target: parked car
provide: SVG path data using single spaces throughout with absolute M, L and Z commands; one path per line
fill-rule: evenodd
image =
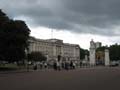
M 119 62 L 117 61 L 111 61 L 110 64 L 111 67 L 118 66 L 119 66 Z

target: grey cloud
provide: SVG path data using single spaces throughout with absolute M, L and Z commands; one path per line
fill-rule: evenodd
M 27 17 L 31 18 L 33 22 L 30 25 L 41 26 L 52 28 L 59 30 L 68 30 L 72 32 L 79 33 L 86 33 L 111 36 L 119 35 L 114 32 L 114 28 L 112 27 L 116 26 L 116 27 L 120 25 L 120 14 L 119 10 L 120 6 L 120 0 L 22 0 L 22 2 L 17 0 L 1 0 L 0 5 L 3 10 L 11 17 L 13 18 L 21 16 Z

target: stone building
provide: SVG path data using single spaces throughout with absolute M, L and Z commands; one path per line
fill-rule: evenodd
M 73 44 L 63 43 L 63 40 L 55 39 L 44 39 L 46 40 L 42 39 L 39 39 L 32 37 L 29 39 L 30 44 L 29 47 L 29 52 L 34 52 L 38 51 L 36 52 L 41 52 L 47 57 L 47 61 L 59 60 L 58 59 L 59 56 L 60 60 L 64 60 L 62 61 L 68 60 L 79 61 L 80 59 L 80 49 L 79 45 L 75 44 Z

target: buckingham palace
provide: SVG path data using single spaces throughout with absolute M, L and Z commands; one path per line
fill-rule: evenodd
M 30 42 L 29 47 L 29 52 L 40 52 L 44 54 L 47 58 L 47 61 L 56 60 L 58 60 L 58 56 L 60 56 L 62 61 L 67 61 L 65 60 L 74 61 L 79 61 L 80 59 L 80 48 L 78 44 L 75 44 L 63 43 L 63 40 L 55 39 L 39 39 L 32 37 L 30 37 L 29 42 Z

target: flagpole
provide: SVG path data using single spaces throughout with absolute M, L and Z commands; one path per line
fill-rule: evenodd
M 53 39 L 53 29 L 51 29 L 51 39 Z

